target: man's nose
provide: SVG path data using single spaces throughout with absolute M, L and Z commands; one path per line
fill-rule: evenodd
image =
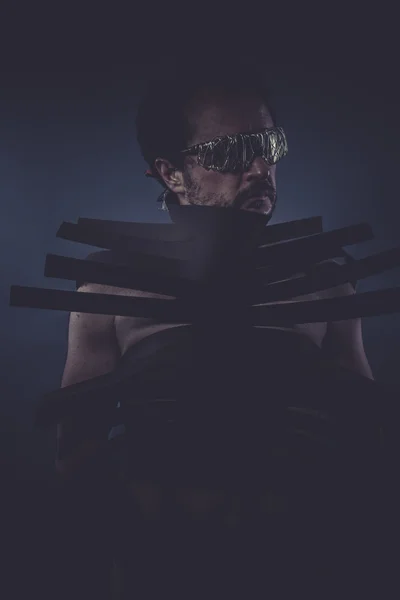
M 271 178 L 271 166 L 261 157 L 255 157 L 254 159 L 245 173 L 246 179 L 250 181 L 256 179 L 266 179 Z

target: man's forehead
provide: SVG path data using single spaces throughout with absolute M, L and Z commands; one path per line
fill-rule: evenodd
M 189 144 L 195 144 L 211 140 L 217 136 L 232 135 L 237 133 L 256 132 L 273 126 L 272 118 L 263 100 L 255 94 L 245 94 L 230 96 L 226 94 L 210 93 L 197 98 L 188 111 L 188 118 L 194 135 Z

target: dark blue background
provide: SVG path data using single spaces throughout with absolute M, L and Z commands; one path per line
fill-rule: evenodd
M 59 387 L 66 352 L 67 314 L 8 307 L 9 287 L 13 284 L 73 289 L 69 283 L 43 278 L 45 254 L 51 252 L 81 257 L 89 250 L 54 238 L 59 224 L 82 216 L 108 219 L 167 222 L 167 215 L 157 210 L 158 185 L 144 177 L 145 166 L 135 140 L 134 118 L 137 103 L 148 69 L 179 69 L 183 76 L 204 48 L 210 56 L 222 56 L 222 47 L 238 47 L 264 65 L 275 93 L 279 118 L 287 133 L 290 153 L 278 168 L 278 206 L 273 222 L 323 214 L 325 230 L 364 221 L 372 223 L 376 240 L 350 249 L 357 258 L 400 243 L 398 181 L 400 152 L 396 49 L 388 22 L 342 15 L 333 19 L 325 15 L 286 15 L 286 22 L 265 19 L 265 27 L 256 26 L 256 14 L 245 36 L 239 26 L 231 33 L 200 22 L 195 33 L 192 21 L 187 29 L 180 25 L 175 33 L 171 17 L 163 29 L 162 20 L 141 14 L 132 25 L 110 30 L 106 14 L 85 14 L 85 20 L 51 16 L 48 12 L 13 19 L 3 44 L 0 86 L 0 186 L 1 336 L 0 468 L 6 494 L 6 520 L 11 516 L 10 532 L 29 533 L 32 520 L 43 514 L 44 490 L 51 485 L 55 445 L 54 432 L 36 432 L 32 426 L 33 409 L 41 393 Z M 364 320 L 365 347 L 376 378 L 396 383 L 400 345 L 400 315 L 392 315 Z M 360 282 L 359 292 L 400 284 L 400 269 Z M 38 532 L 35 528 L 34 542 L 28 545 L 30 557 L 37 552 Z M 214 47 L 205 42 L 215 38 Z

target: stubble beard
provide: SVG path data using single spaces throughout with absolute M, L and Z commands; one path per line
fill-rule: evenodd
M 206 194 L 202 193 L 200 185 L 195 181 L 192 178 L 186 171 L 184 174 L 184 183 L 186 192 L 185 199 L 189 204 L 196 205 L 224 207 L 228 207 L 232 204 L 226 200 L 223 195 L 219 194 L 211 193 Z

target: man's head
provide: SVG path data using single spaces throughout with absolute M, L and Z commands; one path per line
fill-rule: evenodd
M 243 152 L 244 147 L 251 150 L 257 140 L 268 145 L 268 139 L 265 135 L 242 138 L 236 134 L 260 134 L 276 126 L 275 117 L 270 105 L 269 97 L 259 77 L 252 72 L 239 69 L 235 72 L 230 71 L 210 72 L 176 82 L 167 81 L 163 88 L 156 84 L 151 87 L 139 110 L 137 121 L 138 140 L 144 157 L 148 163 L 154 176 L 173 193 L 180 204 L 197 204 L 238 208 L 271 214 L 276 203 L 276 166 L 257 153 L 246 167 L 233 170 L 219 170 L 202 165 L 196 148 L 194 152 L 181 152 L 186 149 L 222 137 L 222 147 L 231 147 L 236 144 L 236 153 Z

